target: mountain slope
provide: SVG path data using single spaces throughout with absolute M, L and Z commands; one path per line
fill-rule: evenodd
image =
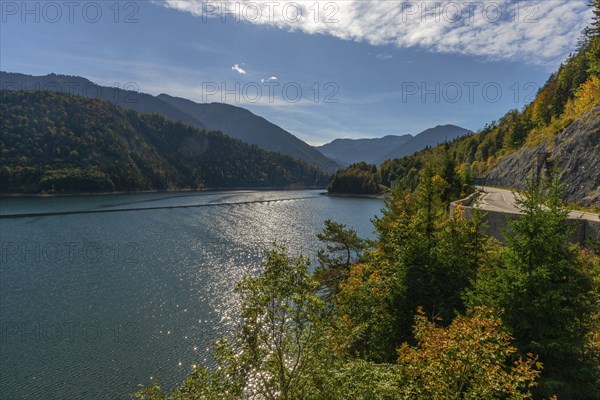
M 174 97 L 162 93 L 158 98 L 170 104 L 183 112 L 200 120 L 210 129 L 215 129 L 232 136 L 270 151 L 280 152 L 302 160 L 306 162 L 324 169 L 338 166 L 334 162 L 309 145 L 278 126 L 259 116 L 243 108 L 221 103 L 211 103 L 201 104 L 186 99 Z
M 401 136 L 389 135 L 381 138 L 349 139 L 337 139 L 324 145 L 315 148 L 331 159 L 338 160 L 346 165 L 364 161 L 368 163 L 373 163 L 388 153 L 390 149 L 394 149 L 413 139 L 413 135 L 403 135 Z
M 464 128 L 453 125 L 439 125 L 437 126 L 426 130 L 416 135 L 409 141 L 384 154 L 383 156 L 374 161 L 378 164 L 384 163 L 384 161 L 403 157 L 417 152 L 425 148 L 437 145 L 444 142 L 448 142 L 472 132 Z
M 154 96 L 136 91 L 98 85 L 82 77 L 52 74 L 41 76 L 34 76 L 17 73 L 12 73 L 0 71 L 0 88 L 7 91 L 22 90 L 53 91 L 97 99 L 102 99 L 114 103 L 121 107 L 144 113 L 156 113 L 170 120 L 183 123 L 198 128 L 203 128 L 204 124 L 197 119 L 192 117 Z
M 135 91 L 97 85 L 83 77 L 52 74 L 41 76 L 35 76 L 0 71 L 0 87 L 5 91 L 26 90 L 47 90 L 109 101 L 124 108 L 146 113 L 156 113 L 168 119 L 199 128 L 206 128 L 217 130 L 251 144 L 255 144 L 265 150 L 279 152 L 300 159 L 320 168 L 336 169 L 339 165 L 326 157 L 306 143 L 278 126 L 258 116 L 243 108 L 220 103 L 200 104 L 181 98 L 177 98 L 164 94 L 155 96 Z
M 549 158 L 555 166 L 559 168 L 560 180 L 564 182 L 565 198 L 567 202 L 577 203 L 589 207 L 600 207 L 600 174 L 598 170 L 600 166 L 600 105 L 576 120 L 550 140 L 533 147 L 523 147 L 503 158 L 493 166 L 486 179 L 486 184 L 496 186 L 520 189 L 524 188 L 528 179 L 535 175 L 538 167 L 537 160 L 537 153 L 548 153 Z
M 327 178 L 306 163 L 278 153 L 268 152 L 218 132 L 202 130 L 166 119 L 156 114 L 145 114 L 121 108 L 107 101 L 53 92 L 3 92 L 0 107 L 0 118 L 2 125 L 0 132 L 0 153 L 3 157 L 0 172 L 0 191 L 16 193 L 59 192 L 98 192 L 156 190 L 213 187 L 294 187 L 323 186 Z
M 432 147 L 408 156 L 383 162 L 379 168 L 353 166 L 332 176 L 328 190 L 333 193 L 340 192 L 367 193 L 371 182 L 400 190 L 415 190 L 424 179 L 433 175 L 444 190 L 444 200 L 451 201 L 472 192 L 474 183 L 484 181 L 489 185 L 521 187 L 525 179 L 534 177 L 537 173 L 536 161 L 540 152 L 549 152 L 551 163 L 559 167 L 560 181 L 565 187 L 565 201 L 600 208 L 599 194 L 600 164 L 598 157 L 600 138 L 598 134 L 600 97 L 600 30 L 595 30 L 582 37 L 577 52 L 571 54 L 538 92 L 534 100 L 521 110 L 512 109 L 497 121 L 492 122 L 476 133 L 463 136 L 445 144 Z

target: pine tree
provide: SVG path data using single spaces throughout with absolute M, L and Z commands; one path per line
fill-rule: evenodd
M 594 15 L 592 21 L 592 23 L 587 31 L 588 36 L 592 37 L 596 36 L 600 36 L 600 0 L 592 0 L 590 3 L 590 7 L 591 7 Z
M 323 232 L 317 234 L 317 238 L 325 245 L 325 248 L 320 250 L 317 255 L 319 260 L 319 265 L 315 271 L 315 276 L 321 287 L 325 292 L 327 299 L 332 299 L 339 290 L 339 285 L 347 279 L 351 266 L 359 259 L 361 254 L 367 248 L 367 243 L 359 237 L 356 231 L 352 229 L 347 229 L 345 225 L 337 223 L 331 220 L 326 220 Z
M 505 236 L 506 244 L 495 261 L 495 267 L 481 271 L 470 297 L 469 306 L 485 305 L 504 310 L 503 319 L 514 337 L 516 345 L 522 354 L 530 353 L 539 355 L 544 368 L 537 394 L 543 396 L 558 394 L 560 399 L 600 399 L 597 361 L 589 349 L 588 335 L 592 332 L 593 317 L 598 307 L 598 293 L 594 292 L 593 279 L 579 260 L 577 247 L 567 244 L 573 230 L 566 219 L 568 212 L 562 207 L 562 190 L 556 174 L 551 174 L 544 186 L 533 179 L 524 194 L 517 202 L 523 216 L 510 223 L 510 229 Z

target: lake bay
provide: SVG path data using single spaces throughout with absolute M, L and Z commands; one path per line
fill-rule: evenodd
M 127 399 L 139 384 L 149 384 L 151 377 L 169 389 L 190 373 L 192 365 L 206 362 L 210 357 L 211 343 L 235 326 L 237 299 L 232 289 L 243 275 L 259 273 L 264 252 L 274 241 L 286 245 L 292 255 L 305 255 L 314 260 L 319 243 L 315 236 L 322 228 L 324 220 L 331 219 L 354 228 L 363 238 L 373 238 L 371 218 L 380 212 L 384 202 L 374 199 L 338 198 L 323 196 L 319 190 L 296 191 L 247 191 L 168 193 L 36 198 L 7 198 L 0 200 L 0 214 L 36 214 L 30 217 L 0 219 L 0 392 L 5 399 L 43 398 L 48 399 Z

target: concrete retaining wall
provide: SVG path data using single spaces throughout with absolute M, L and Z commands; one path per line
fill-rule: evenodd
M 484 234 L 489 235 L 503 242 L 503 233 L 509 229 L 508 221 L 520 218 L 520 214 L 507 213 L 496 211 L 482 210 L 487 226 L 484 230 Z M 583 245 L 591 238 L 600 236 L 600 219 L 596 221 L 581 219 L 570 219 L 569 222 L 575 225 L 575 230 L 571 239 L 572 243 L 579 243 Z M 450 208 L 450 214 L 453 215 L 458 204 L 463 207 L 466 215 L 469 216 L 474 212 L 475 208 L 470 205 L 479 193 L 475 193 L 467 198 L 451 203 Z

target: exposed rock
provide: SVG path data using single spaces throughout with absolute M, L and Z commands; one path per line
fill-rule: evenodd
M 552 143 L 546 142 L 534 147 L 524 147 L 502 158 L 492 169 L 487 177 L 486 184 L 517 189 L 523 188 L 528 178 L 535 176 L 538 166 L 538 153 L 550 152 L 550 160 L 559 167 L 561 181 L 565 186 L 565 202 L 570 203 L 575 203 L 585 206 L 600 207 L 600 105 L 591 111 L 575 121 L 562 131 L 556 135 Z

